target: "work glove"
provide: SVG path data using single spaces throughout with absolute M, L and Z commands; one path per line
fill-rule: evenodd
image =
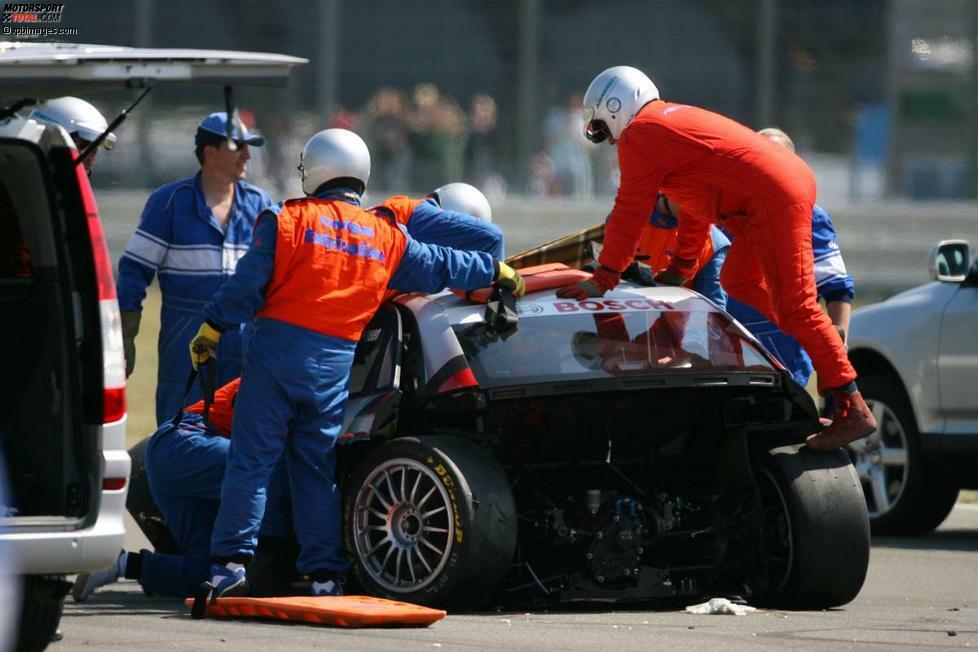
M 135 339 L 138 334 L 141 320 L 141 312 L 137 311 L 123 311 L 120 313 L 126 368 L 126 379 L 132 374 L 134 368 L 136 355 L 135 348 Z
M 570 298 L 579 301 L 602 296 L 609 290 L 615 287 L 620 280 L 621 274 L 608 269 L 600 265 L 595 271 L 590 279 L 582 280 L 572 285 L 558 289 L 556 295 L 561 298 Z
M 504 262 L 495 260 L 494 265 L 495 269 L 494 282 L 498 287 L 510 290 L 515 297 L 522 297 L 526 291 L 525 282 L 519 273 L 514 269 Z
M 650 287 L 656 285 L 652 268 L 648 265 L 634 260 L 622 274 L 622 279 L 632 281 L 641 285 Z
M 695 267 L 696 261 L 692 259 L 688 259 L 673 257 L 669 266 L 664 270 L 656 274 L 654 279 L 657 284 L 668 286 L 684 286 L 689 280 L 692 271 Z
M 205 321 L 201 326 L 198 332 L 190 342 L 190 352 L 192 363 L 194 370 L 199 370 L 200 365 L 215 357 L 216 353 L 216 349 L 221 336 L 221 332 L 217 330 Z

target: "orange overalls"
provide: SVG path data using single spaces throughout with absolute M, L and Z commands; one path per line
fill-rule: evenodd
M 230 437 L 232 426 L 233 409 L 241 379 L 238 377 L 216 390 L 208 412 L 207 423 L 211 430 L 224 437 Z M 183 412 L 203 414 L 205 401 L 201 400 L 185 408 Z
M 650 223 L 645 226 L 638 243 L 634 259 L 649 266 L 655 272 L 663 271 L 670 264 L 676 247 L 678 232 L 678 228 L 661 228 Z M 715 251 L 712 238 L 707 238 L 700 252 L 696 257 L 696 263 L 686 285 L 692 287 L 693 279 L 698 271 L 714 257 Z
M 721 221 L 734 238 L 720 277 L 724 287 L 733 297 L 761 311 L 787 333 L 795 337 L 809 353 L 819 377 L 819 390 L 844 386 L 857 378 L 839 335 L 817 303 L 811 237 L 811 216 L 816 194 L 814 175 L 805 163 L 793 153 L 734 121 L 700 108 L 655 100 L 644 107 L 622 133 L 618 146 L 621 180 L 613 210 L 607 224 L 600 263 L 611 270 L 624 270 L 633 257 L 637 243 L 660 191 L 681 206 L 682 211 L 671 271 L 688 278 L 708 236 L 710 223 Z

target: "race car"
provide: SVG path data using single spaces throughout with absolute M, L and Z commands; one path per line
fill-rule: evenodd
M 775 607 L 826 608 L 851 602 L 863 586 L 869 558 L 869 525 L 860 483 L 845 452 L 817 453 L 804 446 L 805 437 L 821 428 L 815 403 L 743 327 L 705 298 L 687 289 L 622 284 L 600 299 L 577 301 L 557 298 L 553 289 L 586 274 L 557 264 L 523 270 L 530 291 L 516 303 L 500 293 L 403 295 L 384 305 L 364 333 L 356 354 L 339 471 L 344 487 L 344 533 L 355 585 L 346 589 L 409 602 L 452 608 L 576 601 L 641 601 L 733 594 Z M 134 475 L 130 509 L 154 544 L 166 545 L 149 496 Z M 131 451 L 138 468 L 142 453 Z

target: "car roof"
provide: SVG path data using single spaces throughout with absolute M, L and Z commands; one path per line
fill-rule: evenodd
M 220 85 L 251 85 L 284 86 L 293 67 L 307 63 L 307 59 L 280 54 L 241 51 L 170 48 L 135 48 L 92 44 L 0 42 L 0 98 L 26 98 L 41 99 L 110 89 L 138 87 L 163 83 L 200 83 Z
M 625 311 L 672 310 L 687 312 L 720 312 L 715 305 L 697 293 L 681 287 L 647 287 L 625 281 L 621 283 L 612 291 L 599 298 L 581 302 L 557 297 L 554 289 L 544 290 L 528 294 L 517 301 L 517 311 L 521 317 Z M 447 290 L 430 298 L 442 308 L 451 324 L 471 323 L 483 320 L 485 313 L 485 305 L 471 302 Z M 640 303 L 628 304 L 636 301 Z

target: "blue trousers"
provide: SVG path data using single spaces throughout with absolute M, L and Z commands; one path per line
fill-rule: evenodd
M 741 323 L 759 340 L 761 344 L 785 366 L 795 381 L 802 387 L 806 387 L 813 371 L 811 359 L 795 338 L 783 332 L 772 322 L 755 309 L 730 297 L 727 309 L 730 314 Z
M 266 505 L 266 491 L 276 462 L 284 451 L 293 509 L 293 520 L 300 547 L 297 569 L 301 574 L 322 570 L 346 571 L 348 563 L 343 552 L 341 496 L 335 477 L 336 454 L 335 443 L 342 425 L 352 363 L 356 345 L 353 341 L 328 336 L 276 320 L 259 318 L 256 331 L 248 345 L 242 379 L 234 410 L 234 430 L 211 549 L 214 559 L 253 555 Z
M 158 427 L 172 419 L 180 409 L 201 399 L 199 386 L 195 383 L 188 397 L 184 397 L 186 382 L 191 370 L 189 344 L 204 321 L 203 308 L 205 302 L 166 296 L 161 311 L 161 324 L 158 345 L 158 374 L 156 396 L 156 414 Z M 251 328 L 247 326 L 239 330 L 233 330 L 223 333 L 217 351 L 217 388 L 240 376 L 244 349 Z
M 693 281 L 693 289 L 712 301 L 721 309 L 726 309 L 728 297 L 720 282 L 720 273 L 728 251 L 729 247 L 725 247 L 716 251 L 714 255 L 698 272 Z
M 227 465 L 229 439 L 207 430 L 200 414 L 185 414 L 178 428 L 168 423 L 155 432 L 148 445 L 145 458 L 146 470 L 152 494 L 182 555 L 164 555 L 142 550 L 142 567 L 139 583 L 153 593 L 175 597 L 191 597 L 200 584 L 210 577 L 210 540 L 220 501 L 221 488 Z M 287 478 L 284 466 L 280 463 L 271 478 L 270 506 L 261 525 L 262 535 L 280 538 L 292 537 Z

